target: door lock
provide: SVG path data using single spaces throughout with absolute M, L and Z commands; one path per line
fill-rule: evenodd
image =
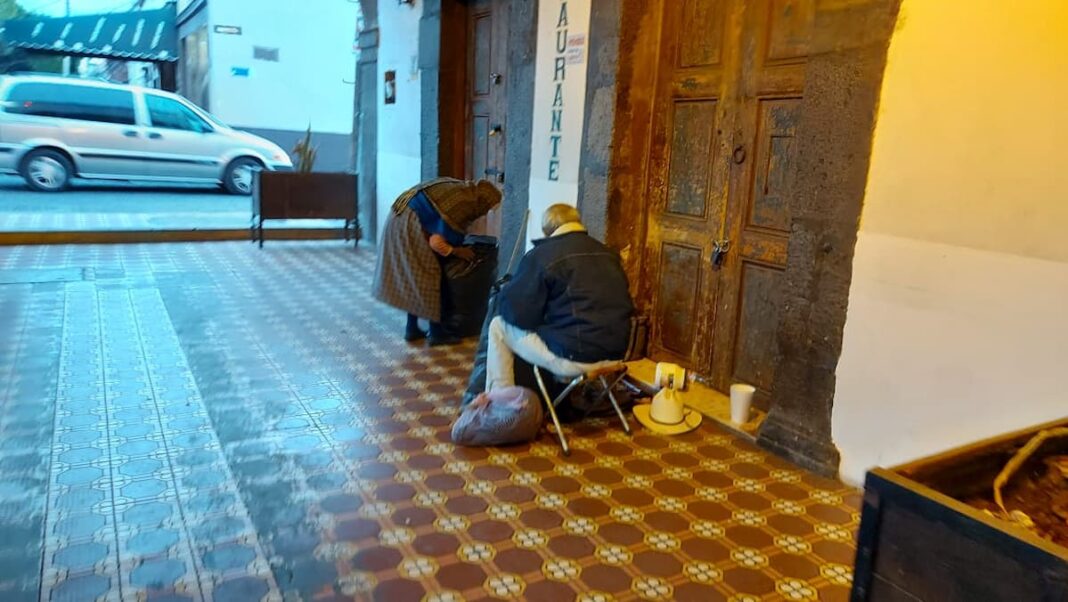
M 713 247 L 710 259 L 713 269 L 718 271 L 721 267 L 731 246 L 730 240 L 722 240 L 713 242 Z
M 500 85 L 502 81 L 503 77 L 500 73 L 492 73 L 490 76 L 491 83 L 495 85 Z
M 503 126 L 500 124 L 495 124 L 490 128 L 489 135 L 491 137 L 500 135 L 503 130 Z

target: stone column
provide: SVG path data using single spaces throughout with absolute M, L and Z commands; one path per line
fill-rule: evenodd
M 824 1 L 818 2 L 806 75 L 804 104 L 798 136 L 799 162 L 795 185 L 796 195 L 791 206 L 792 226 L 785 277 L 784 306 L 779 325 L 780 360 L 776 372 L 771 410 L 758 436 L 759 444 L 812 470 L 829 475 L 837 474 L 839 454 L 832 441 L 831 422 L 837 364 L 840 356 L 852 271 L 852 262 L 869 167 L 872 139 L 887 51 L 900 0 L 854 0 L 850 2 Z
M 377 155 L 378 59 L 379 33 L 377 18 L 377 0 L 360 0 L 364 22 L 363 28 L 359 33 L 358 41 L 360 54 L 356 69 L 356 92 L 354 96 L 354 168 L 358 176 L 359 216 L 365 240 L 374 243 L 377 239 Z
M 533 104 L 535 85 L 535 65 L 537 45 L 537 27 L 539 4 L 538 0 L 512 0 L 509 4 L 509 35 L 507 63 L 507 107 L 508 115 L 506 141 L 504 204 L 502 215 L 502 225 L 500 270 L 504 273 L 517 240 L 521 236 L 524 217 L 529 207 L 529 187 L 531 171 L 531 151 L 534 108 Z M 531 216 L 531 221 L 536 225 L 540 216 Z

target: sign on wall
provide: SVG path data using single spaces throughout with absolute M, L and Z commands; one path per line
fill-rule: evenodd
M 541 212 L 550 205 L 556 203 L 577 204 L 579 165 L 585 108 L 586 76 L 588 50 L 587 43 L 590 18 L 590 0 L 544 0 L 539 4 L 537 53 L 535 67 L 535 83 L 530 192 L 531 227 L 528 231 L 528 240 L 540 237 L 539 225 Z

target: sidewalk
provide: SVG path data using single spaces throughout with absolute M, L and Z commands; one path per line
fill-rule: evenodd
M 370 299 L 374 256 L 341 243 L 275 243 L 260 251 L 246 243 L 0 247 L 0 424 L 0 600 L 15 601 L 101 599 L 244 600 L 454 600 L 493 597 L 538 600 L 847 600 L 860 498 L 856 492 L 798 469 L 709 424 L 675 439 L 638 431 L 629 439 L 611 423 L 589 422 L 570 430 L 575 452 L 564 458 L 548 431 L 532 444 L 499 449 L 464 449 L 449 444 L 449 430 L 470 365 L 474 344 L 430 349 L 401 342 L 402 316 Z

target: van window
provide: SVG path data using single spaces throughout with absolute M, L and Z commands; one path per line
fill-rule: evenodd
M 64 84 L 26 82 L 13 85 L 9 95 L 7 112 L 30 115 L 129 125 L 135 125 L 134 100 L 132 92 L 123 90 Z
M 173 99 L 146 93 L 145 98 L 152 126 L 162 128 L 198 132 L 213 131 L 207 122 L 185 105 Z

